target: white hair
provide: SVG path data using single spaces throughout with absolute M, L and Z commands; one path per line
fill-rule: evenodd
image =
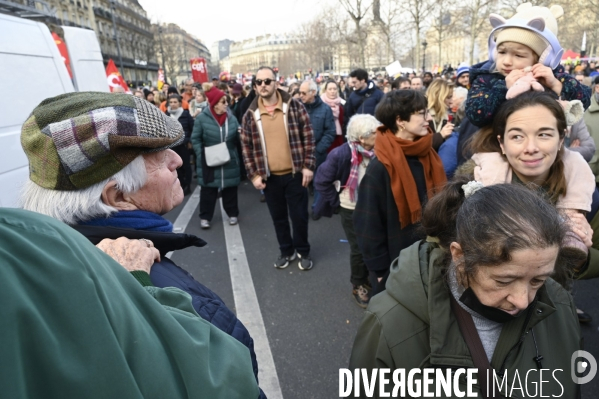
M 115 208 L 104 204 L 101 197 L 104 188 L 108 182 L 115 181 L 117 189 L 123 193 L 128 194 L 136 192 L 146 184 L 147 176 L 144 158 L 141 154 L 125 167 L 110 178 L 86 188 L 78 190 L 55 190 L 44 188 L 30 180 L 26 182 L 21 192 L 20 201 L 20 206 L 24 209 L 49 216 L 68 224 L 72 225 L 99 217 L 107 217 L 119 210 Z
M 453 98 L 457 98 L 461 99 L 462 102 L 466 99 L 468 94 L 468 90 L 466 88 L 462 87 L 455 87 L 453 91 Z
M 303 82 L 308 84 L 308 88 L 309 90 L 318 92 L 318 87 L 315 81 L 313 80 L 308 80 L 308 79 Z
M 352 142 L 359 141 L 360 138 L 367 138 L 371 136 L 381 124 L 375 117 L 369 114 L 359 114 L 353 116 L 349 121 L 347 128 L 347 135 L 348 141 Z

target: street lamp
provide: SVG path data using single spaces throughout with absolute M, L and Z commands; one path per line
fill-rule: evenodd
M 122 58 L 121 53 L 119 37 L 118 35 L 116 23 L 116 18 L 115 14 L 116 8 L 116 0 L 110 0 L 110 3 L 112 19 L 113 26 L 114 40 L 116 41 L 118 58 L 119 60 L 119 65 L 122 76 L 124 76 L 124 70 Z
M 423 74 L 426 70 L 425 66 L 426 64 L 426 48 L 428 44 L 425 39 L 424 41 L 423 39 L 422 43 L 423 49 L 423 57 L 422 66 Z

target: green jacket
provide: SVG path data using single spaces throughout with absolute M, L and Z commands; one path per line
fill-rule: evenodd
M 197 158 L 196 163 L 196 167 L 199 185 L 206 187 L 217 187 L 221 188 L 232 187 L 237 187 L 240 183 L 240 161 L 237 148 L 239 142 L 238 121 L 228 110 L 227 115 L 227 122 L 220 127 L 211 112 L 210 107 L 206 107 L 196 118 L 191 136 L 191 140 Z M 214 167 L 214 181 L 205 183 L 202 171 L 202 163 L 203 151 L 205 147 L 216 145 L 222 142 L 222 137 L 226 132 L 226 141 L 230 156 L 230 161 L 222 166 Z M 225 132 L 227 125 L 229 129 Z
M 189 295 L 175 288 L 142 287 L 124 268 L 91 244 L 88 239 L 66 225 L 46 216 L 22 210 L 0 208 L 0 321 L 0 378 L 1 396 L 7 398 L 28 398 L 95 399 L 118 398 L 136 399 L 193 398 L 257 398 L 259 393 L 247 347 L 198 316 L 193 309 Z
M 350 361 L 350 369 L 363 368 L 370 370 L 376 368 L 406 368 L 406 376 L 411 368 L 474 368 L 469 351 L 450 307 L 450 292 L 441 271 L 444 253 L 435 243 L 418 242 L 402 251 L 399 258 L 393 263 L 385 291 L 372 298 L 356 337 Z M 545 369 L 563 369 L 554 374 L 564 388 L 563 398 L 576 398 L 578 389 L 571 379 L 570 368 L 572 354 L 581 348 L 581 335 L 574 305 L 571 296 L 550 278 L 538 292 L 536 305 L 527 314 L 505 323 L 490 364 L 497 372 L 506 370 L 510 388 L 517 369 L 524 386 L 527 370 L 537 370 L 535 345 L 543 358 L 541 366 Z M 549 373 L 543 373 L 543 395 L 560 394 L 561 388 Z M 533 396 L 534 386 L 529 383 L 535 379 L 538 385 L 540 372 L 534 371 L 529 379 L 528 392 Z M 514 390 L 511 397 L 517 398 L 528 397 L 526 391 Z M 536 346 L 530 333 L 532 327 L 536 341 Z M 466 387 L 464 378 L 461 390 Z
M 584 114 L 584 120 L 587 126 L 590 135 L 593 139 L 595 143 L 596 148 L 598 149 L 595 154 L 589 162 L 589 164 L 593 172 L 596 177 L 596 182 L 599 182 L 599 105 L 597 102 L 595 94 L 591 95 L 591 104 Z

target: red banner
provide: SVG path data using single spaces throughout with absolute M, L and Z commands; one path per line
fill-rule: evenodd
M 52 32 L 52 36 L 55 42 L 62 57 L 70 77 L 72 80 L 72 72 L 70 66 L 70 61 L 66 44 L 64 42 L 55 32 Z
M 119 72 L 115 64 L 111 58 L 108 63 L 106 68 L 107 82 L 110 88 L 110 91 L 113 92 L 115 87 L 122 87 L 126 93 L 132 94 L 128 86 L 123 78 Z
M 194 58 L 190 60 L 190 62 L 192 71 L 192 75 L 194 82 L 200 83 L 209 82 L 208 75 L 207 66 L 206 62 L 204 58 Z

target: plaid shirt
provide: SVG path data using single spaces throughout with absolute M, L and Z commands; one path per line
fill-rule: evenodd
M 315 167 L 315 145 L 314 136 L 308 113 L 302 104 L 289 96 L 289 94 L 279 89 L 278 91 L 283 101 L 287 103 L 287 110 L 285 116 L 287 123 L 286 127 L 291 151 L 293 167 L 293 173 L 299 172 L 304 168 L 314 171 Z M 251 104 L 242 121 L 241 142 L 245 167 L 248 175 L 252 181 L 258 175 L 266 180 L 269 174 L 265 152 L 262 146 L 263 138 L 258 128 L 254 113 L 258 107 L 258 95 Z

